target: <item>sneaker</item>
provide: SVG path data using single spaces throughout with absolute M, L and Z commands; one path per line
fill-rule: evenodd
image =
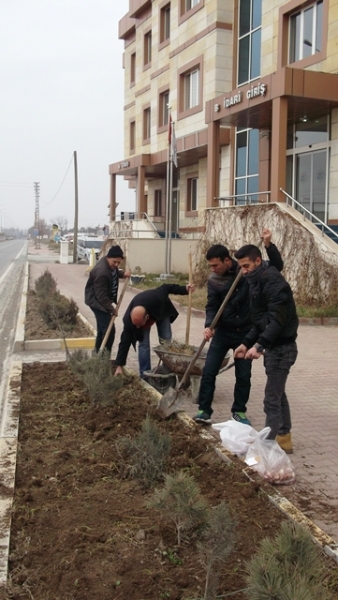
M 246 413 L 242 412 L 235 412 L 232 414 L 232 418 L 236 421 L 242 423 L 242 424 L 251 425 L 251 423 L 247 417 L 246 418 Z
M 201 410 L 193 417 L 193 420 L 198 423 L 207 424 L 211 424 L 212 422 L 210 415 Z

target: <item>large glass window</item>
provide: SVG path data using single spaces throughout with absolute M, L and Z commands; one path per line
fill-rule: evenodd
M 259 130 L 255 129 L 246 129 L 238 128 L 236 135 L 236 156 L 235 179 L 235 186 L 236 204 L 256 203 L 258 201 L 259 181 Z
M 197 177 L 187 178 L 187 211 L 191 212 L 192 211 L 197 211 L 198 205 L 198 179 Z
M 322 34 L 323 12 L 323 1 L 319 0 L 318 2 L 298 11 L 290 16 L 290 36 L 289 63 L 293 63 L 309 56 L 313 55 L 322 50 Z
M 240 0 L 239 19 L 238 73 L 238 86 L 260 77 L 261 38 L 262 0 Z

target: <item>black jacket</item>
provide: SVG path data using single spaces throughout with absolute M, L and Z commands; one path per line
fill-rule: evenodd
M 113 271 L 110 267 L 106 257 L 102 257 L 93 268 L 90 273 L 85 289 L 85 304 L 94 309 L 100 310 L 107 313 L 114 314 L 114 310 L 112 303 L 117 303 L 118 283 L 119 278 L 124 278 L 124 272 L 120 270 L 117 270 L 117 277 L 115 289 L 115 293 L 113 293 Z
M 121 335 L 116 361 L 116 366 L 125 366 L 127 357 L 131 345 L 135 346 L 137 341 L 143 340 L 143 333 L 142 328 L 137 328 L 131 321 L 130 313 L 135 306 L 141 306 L 145 308 L 150 318 L 156 322 L 161 321 L 169 316 L 171 324 L 178 316 L 178 312 L 172 303 L 169 298 L 169 294 L 184 295 L 188 294 L 186 287 L 175 284 L 163 284 L 160 287 L 142 292 L 136 295 L 130 303 L 123 318 L 124 329 Z
M 297 336 L 298 322 L 298 317 L 296 313 L 296 308 L 291 288 L 284 278 L 275 267 L 266 268 L 262 263 L 262 265 L 244 277 L 249 282 L 250 306 L 250 313 L 253 326 L 243 341 L 244 345 L 249 348 L 257 342 L 265 348 L 270 348 L 283 345 L 294 342 Z
M 249 305 L 249 287 L 248 282 L 244 276 L 239 281 L 221 316 L 218 326 L 232 332 L 241 331 L 246 332 L 250 330 L 251 324 Z M 209 276 L 207 286 L 207 298 L 205 327 L 209 327 L 238 273 L 238 264 L 233 258 L 231 268 L 222 275 L 213 273 Z M 269 260 L 264 262 L 268 267 L 269 263 L 281 271 L 283 267 L 283 261 L 277 247 L 273 244 L 266 248 Z

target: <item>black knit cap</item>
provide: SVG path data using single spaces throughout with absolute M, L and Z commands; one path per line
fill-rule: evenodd
M 107 258 L 121 258 L 123 259 L 124 257 L 122 248 L 118 245 L 113 245 L 109 250 L 107 254 Z

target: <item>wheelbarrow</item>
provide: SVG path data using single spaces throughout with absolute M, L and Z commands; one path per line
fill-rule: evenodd
M 171 386 L 175 388 L 186 371 L 190 364 L 192 359 L 198 348 L 194 346 L 189 346 L 193 354 L 188 354 L 169 348 L 164 344 L 152 348 L 161 361 L 156 368 L 144 373 L 147 378 L 148 383 L 163 395 Z M 197 400 L 202 373 L 204 366 L 208 350 L 204 349 L 195 363 L 190 373 L 189 379 L 186 383 L 185 390 L 190 386 L 190 390 L 193 401 Z M 218 374 L 220 374 L 232 367 L 234 363 L 229 364 L 231 356 L 229 351 L 223 361 Z

